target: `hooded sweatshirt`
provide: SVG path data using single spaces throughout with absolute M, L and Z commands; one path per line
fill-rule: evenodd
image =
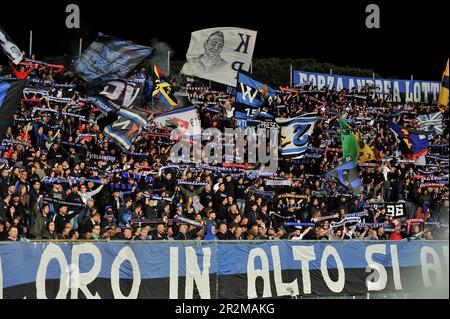
M 206 240 L 218 240 L 217 236 L 212 233 L 212 227 L 215 226 L 211 223 L 207 224 L 207 230 L 206 234 L 204 238 Z

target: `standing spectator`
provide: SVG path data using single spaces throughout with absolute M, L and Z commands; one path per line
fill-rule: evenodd
M 83 236 L 88 233 L 91 234 L 94 227 L 94 226 L 99 225 L 101 220 L 101 216 L 99 212 L 94 211 L 91 216 L 92 217 L 88 218 L 80 227 L 82 237 Z
M 68 223 L 76 216 L 80 213 L 80 210 L 77 210 L 70 213 L 68 213 L 68 206 L 66 205 L 60 205 L 58 211 L 58 212 L 54 217 L 53 219 L 55 223 L 56 232 L 59 234 L 63 231 L 67 223 Z
M 50 208 L 48 204 L 44 204 L 40 209 L 36 205 L 34 209 L 33 208 L 34 222 L 32 229 L 31 228 L 31 233 L 36 239 L 40 239 L 42 235 L 46 228 L 46 224 L 50 221 Z
M 133 203 L 131 197 L 129 197 L 125 199 L 124 203 L 120 208 L 118 216 L 119 225 L 122 229 L 125 228 L 126 225 L 128 225 L 129 221 L 130 220 L 132 216 L 131 207 Z

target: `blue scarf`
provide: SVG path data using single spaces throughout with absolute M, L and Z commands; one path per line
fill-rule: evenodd
M 140 153 L 128 151 L 125 153 L 132 156 L 140 156 L 145 157 L 149 155 L 149 153 L 148 152 L 144 153 Z
M 368 216 L 368 213 L 364 211 L 361 212 L 351 213 L 343 215 L 346 217 L 344 218 L 359 217 L 364 217 Z
M 262 191 L 257 189 L 253 187 L 250 187 L 250 193 L 261 197 L 269 197 L 274 198 L 275 194 L 275 192 L 271 191 Z
M 62 141 L 61 143 L 62 145 L 66 145 L 70 147 L 75 147 L 87 149 L 87 146 L 83 144 L 70 142 Z
M 200 186 L 204 186 L 208 185 L 208 182 L 201 182 L 193 181 L 189 181 L 178 179 L 177 182 L 178 185 L 183 185 Z
M 145 182 L 150 183 L 154 180 L 153 179 L 152 176 L 147 175 L 135 174 L 130 174 L 127 172 L 123 172 L 122 174 L 122 178 L 127 179 L 132 178 L 138 180 L 140 180 L 142 178 Z
M 174 219 L 174 222 L 179 223 L 183 223 L 191 225 L 198 227 L 203 227 L 202 223 L 200 223 L 194 220 L 192 220 L 188 218 L 183 217 L 179 215 L 175 215 Z M 210 225 L 212 225 L 211 223 Z

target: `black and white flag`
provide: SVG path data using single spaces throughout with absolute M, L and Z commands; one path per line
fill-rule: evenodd
M 23 56 L 20 50 L 17 46 L 12 40 L 1 26 L 0 27 L 0 47 L 2 50 L 8 57 L 13 63 L 17 65 L 23 58 Z
M 186 75 L 199 77 L 232 86 L 236 86 L 237 80 L 237 74 L 239 70 L 249 71 L 256 39 L 257 31 L 232 27 L 220 27 L 191 32 L 191 39 L 188 51 L 186 55 L 187 63 L 184 64 L 181 72 Z
M 142 99 L 143 87 L 144 83 L 134 83 L 130 81 L 122 80 L 118 79 L 116 80 L 101 82 L 96 85 L 89 88 L 88 94 L 91 96 L 101 97 L 102 101 L 106 101 L 107 104 L 112 106 L 117 110 L 123 107 L 128 108 L 135 105 L 140 106 L 142 103 Z M 95 103 L 95 100 L 91 100 L 96 107 L 98 103 Z

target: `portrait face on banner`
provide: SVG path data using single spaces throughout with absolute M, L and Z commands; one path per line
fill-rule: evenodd
M 220 55 L 224 46 L 224 36 L 222 32 L 216 31 L 210 35 L 204 44 L 205 52 L 199 58 L 199 62 L 202 64 L 203 68 L 198 71 L 213 71 L 216 69 L 229 64 L 228 62 L 223 59 Z
M 190 76 L 194 76 L 233 86 L 237 84 L 237 74 L 239 70 L 249 70 L 254 48 L 257 32 L 251 30 L 235 28 L 214 28 L 192 32 L 190 45 L 186 56 L 187 61 L 183 67 L 182 73 Z

